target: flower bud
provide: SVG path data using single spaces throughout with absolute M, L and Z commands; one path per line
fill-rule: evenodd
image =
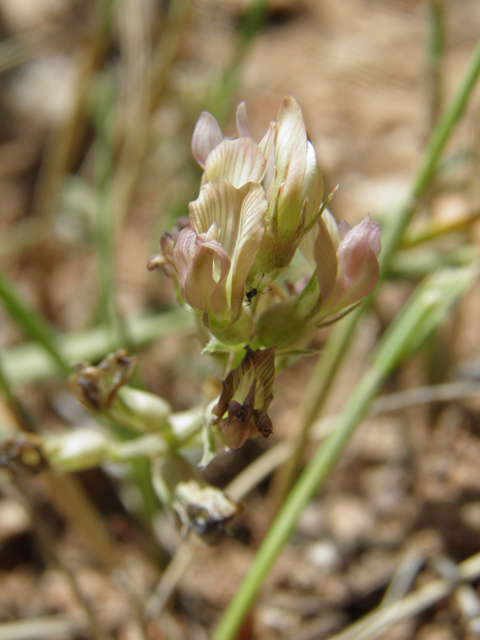
M 69 472 L 97 466 L 105 462 L 106 455 L 109 447 L 109 440 L 102 431 L 86 428 L 72 430 L 61 435 L 51 436 L 45 439 L 45 451 L 50 461 L 52 466 L 56 471 Z
M 110 407 L 109 414 L 116 422 L 135 429 L 142 432 L 148 432 L 161 431 L 169 427 L 168 418 L 172 411 L 168 402 L 161 397 L 145 391 L 126 386 L 118 390 L 117 394 Z
M 294 98 L 289 95 L 282 99 L 276 119 L 274 132 L 275 138 L 273 150 L 275 170 L 270 183 L 264 185 L 269 201 L 264 239 L 256 261 L 257 266 L 260 272 L 270 273 L 288 266 L 303 235 L 314 222 L 319 213 L 323 194 L 323 183 L 314 148 L 308 137 L 301 110 Z M 266 175 L 272 175 L 267 167 Z
M 97 366 L 93 366 L 88 363 L 82 362 L 75 365 L 77 372 L 69 377 L 68 384 L 71 391 L 83 405 L 90 409 L 101 412 L 109 408 L 119 388 L 130 378 L 135 362 L 135 358 L 127 357 L 125 350 L 120 350 L 106 356 Z
M 308 340 L 316 329 L 324 323 L 333 321 L 342 317 L 365 297 L 372 289 L 378 278 L 378 263 L 377 256 L 380 250 L 380 228 L 367 217 L 358 225 L 352 229 L 344 222 L 338 227 L 333 217 L 327 210 L 322 215 L 311 230 L 303 237 L 300 248 L 309 264 L 315 271 L 313 276 L 298 294 L 293 286 L 294 295 L 269 307 L 258 318 L 256 324 L 256 336 L 261 345 L 267 347 L 275 345 L 279 348 L 288 348 Z

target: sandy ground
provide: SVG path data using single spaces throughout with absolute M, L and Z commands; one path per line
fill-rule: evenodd
M 446 561 L 461 562 L 480 549 L 479 402 L 472 399 L 389 412 L 364 422 L 321 491 L 305 512 L 294 535 L 268 577 L 242 638 L 305 640 L 324 639 L 378 606 L 398 567 L 414 566 L 412 585 L 417 588 L 440 576 Z M 480 4 L 475 0 L 443 2 L 445 39 L 439 86 L 435 85 L 428 51 L 431 27 L 429 2 L 411 0 L 271 0 L 264 25 L 242 64 L 233 102 L 246 100 L 253 135 L 259 139 L 277 110 L 280 97 L 291 93 L 301 106 L 324 176 L 326 192 L 340 185 L 330 207 L 337 217 L 356 223 L 368 213 L 386 215 L 408 193 L 434 120 L 456 87 L 480 32 Z M 115 246 L 117 297 L 121 313 L 129 314 L 172 300 L 171 283 L 146 271 L 145 264 L 183 200 L 194 198 L 198 175 L 192 172 L 188 146 L 193 127 L 219 73 L 230 61 L 245 2 L 195 2 L 160 105 L 155 111 L 140 179 Z M 35 217 L 43 159 L 48 152 L 49 133 L 71 114 L 82 53 L 90 31 L 92 5 L 73 0 L 1 0 L 0 28 L 5 38 L 14 38 L 23 61 L 0 75 L 0 238 Z M 78 193 L 73 179 L 66 180 L 64 197 L 51 218 L 45 217 L 46 235 L 35 243 L 0 243 L 1 266 L 23 297 L 63 332 L 80 330 L 91 322 L 98 274 L 91 242 L 72 210 L 79 206 L 90 211 L 92 127 L 83 136 L 68 173 L 85 178 Z M 126 595 L 125 581 L 140 602 L 145 602 L 160 575 L 138 523 L 125 506 L 132 503 L 117 469 L 113 477 L 97 469 L 80 478 L 102 513 L 127 562 L 123 581 L 109 577 L 80 536 L 52 507 L 48 486 L 40 477 L 19 479 L 19 486 L 45 520 L 60 556 L 73 573 L 102 630 L 97 637 L 136 639 L 131 595 Z M 147 627 L 147 639 L 206 638 L 245 572 L 268 523 L 270 494 L 266 483 L 248 497 L 234 537 L 215 548 L 198 547 L 162 617 Z M 82 622 L 84 613 L 64 573 L 42 554 L 30 519 L 4 481 L 0 487 L 0 623 L 63 613 Z M 459 365 L 478 354 L 480 343 L 478 286 L 462 303 L 429 352 L 405 365 L 389 383 L 386 393 L 453 379 Z M 149 347 L 140 355 L 139 372 L 148 388 L 168 397 L 179 410 L 201 401 L 205 378 L 212 374 L 193 339 L 175 336 Z M 421 214 L 448 220 L 478 203 L 479 92 L 477 88 L 447 150 L 468 156 L 440 178 Z M 326 414 L 334 413 L 345 402 L 381 329 L 394 317 L 413 285 L 399 278 L 384 285 L 334 389 Z M 381 637 L 390 640 L 450 640 L 476 637 L 458 594 L 386 631 Z M 75 413 L 59 380 L 20 386 L 20 396 L 47 432 L 64 428 Z M 314 357 L 302 359 L 280 377 L 273 409 L 276 442 L 291 433 L 306 380 L 314 364 Z M 242 452 L 219 459 L 209 473 L 213 481 L 223 485 L 262 450 L 264 443 L 249 442 Z M 22 341 L 21 332 L 0 309 L 0 342 L 5 348 Z M 161 541 L 169 553 L 177 549 L 181 538 L 164 516 L 157 527 Z M 123 29 L 119 21 L 110 57 L 115 65 Z M 64 633 L 61 638 L 94 638 L 80 623 L 78 630 Z M 467 240 L 460 234 L 447 242 L 446 250 Z M 152 35 L 163 32 L 157 17 L 150 24 Z M 233 133 L 232 109 L 225 133 Z M 478 229 L 473 228 L 469 237 L 478 240 Z

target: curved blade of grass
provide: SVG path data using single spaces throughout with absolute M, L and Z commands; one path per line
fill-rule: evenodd
M 35 381 L 55 375 L 58 371 L 55 363 L 46 351 L 43 344 L 27 343 L 3 351 L 3 367 L 5 376 L 12 384 Z M 170 334 L 193 329 L 193 321 L 189 314 L 179 308 L 172 308 L 159 313 L 132 317 L 125 320 L 131 346 L 137 348 Z M 101 326 L 84 332 L 65 335 L 57 335 L 55 341 L 55 348 L 66 363 L 84 360 L 96 362 L 108 353 L 111 342 L 108 327 Z
M 480 73 L 480 39 L 475 48 L 465 71 L 455 92 L 438 121 L 431 135 L 424 152 L 416 176 L 412 185 L 410 198 L 407 203 L 402 206 L 392 218 L 392 222 L 382 235 L 382 250 L 380 258 L 381 272 L 384 275 L 396 250 L 400 246 L 405 231 L 414 213 L 416 204 L 428 187 L 436 171 L 440 155 L 454 128 L 462 114 Z
M 358 384 L 338 418 L 336 427 L 318 448 L 290 493 L 262 543 L 247 574 L 214 633 L 211 640 L 231 640 L 240 627 L 259 590 L 265 576 L 292 532 L 303 510 L 320 486 L 345 446 L 353 432 L 365 415 L 384 381 L 402 361 L 421 345 L 417 336 L 424 340 L 437 328 L 459 296 L 473 281 L 475 270 L 471 269 L 446 270 L 436 274 L 419 286 L 402 312 L 383 336 L 374 353 L 371 365 Z
M 57 338 L 53 328 L 33 309 L 24 302 L 18 294 L 12 283 L 10 283 L 4 275 L 0 273 L 0 299 L 4 304 L 9 314 L 17 323 L 24 333 L 36 341 L 43 348 L 43 352 L 55 373 L 59 370 L 65 377 L 71 372 L 67 360 L 59 349 L 57 343 Z
M 243 62 L 254 39 L 260 30 L 265 20 L 268 8 L 266 0 L 252 0 L 248 6 L 241 24 L 235 50 L 229 65 L 226 68 L 220 80 L 219 85 L 215 93 L 208 110 L 222 123 L 225 119 L 230 107 L 231 101 L 236 92 L 239 82 L 239 78 Z
M 406 230 L 415 212 L 418 201 L 423 196 L 436 172 L 441 153 L 450 135 L 463 112 L 480 73 L 480 38 L 455 93 L 438 121 L 425 149 L 416 175 L 413 181 L 408 199 L 394 211 L 382 231 L 382 248 L 379 260 L 380 266 L 380 279 L 385 278 L 397 250 L 401 244 Z M 328 392 L 355 332 L 356 325 L 368 306 L 368 299 L 360 307 L 340 322 L 330 335 L 321 358 L 319 358 L 309 382 L 300 411 L 300 428 L 295 435 L 296 451 L 276 484 L 278 499 L 280 503 L 291 484 L 308 438 L 308 430 L 313 419 L 317 415 L 326 399 Z

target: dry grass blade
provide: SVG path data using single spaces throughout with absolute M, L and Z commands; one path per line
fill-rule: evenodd
M 54 617 L 52 616 L 20 621 L 2 623 L 1 628 L 1 640 L 63 640 L 83 633 L 87 631 L 89 626 L 86 620 L 63 617 Z
M 387 629 L 404 619 L 413 617 L 447 596 L 453 592 L 457 586 L 457 581 L 445 580 L 437 580 L 406 597 L 401 600 L 376 610 L 366 616 L 340 633 L 330 637 L 329 640 L 373 640 L 378 637 Z M 480 578 L 480 554 L 476 554 L 458 566 L 459 580 L 467 582 Z
M 129 209 L 142 167 L 142 162 L 147 149 L 148 135 L 150 127 L 149 96 L 150 92 L 148 70 L 148 64 L 150 53 L 148 45 L 149 41 L 146 8 L 131 0 L 123 0 L 122 10 L 118 12 L 119 28 L 124 60 L 124 85 L 122 93 L 122 100 L 119 105 L 119 135 L 121 139 L 121 148 L 112 184 L 112 204 L 114 229 L 118 235 Z

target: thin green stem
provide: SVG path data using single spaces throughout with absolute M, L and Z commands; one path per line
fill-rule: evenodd
M 232 96 L 234 95 L 238 86 L 238 81 L 241 68 L 246 55 L 253 40 L 258 33 L 264 22 L 267 11 L 267 5 L 266 0 L 252 0 L 249 6 L 244 19 L 242 22 L 235 50 L 231 61 L 225 70 L 220 81 L 219 86 L 209 109 L 217 118 L 220 122 L 224 121 L 229 109 Z
M 397 212 L 392 221 L 392 225 L 386 228 L 382 236 L 382 250 L 380 258 L 381 270 L 382 275 L 387 271 L 391 260 L 395 252 L 402 242 L 403 235 L 414 213 L 418 201 L 425 193 L 435 173 L 440 155 L 455 126 L 463 112 L 480 73 L 480 39 L 473 52 L 467 67 L 456 91 L 438 121 L 427 144 L 411 189 L 411 195 L 408 201 Z
M 444 0 L 430 0 L 429 4 L 431 25 L 431 32 L 429 46 L 429 68 L 430 100 L 430 116 L 431 126 L 433 127 L 437 121 L 441 110 L 442 98 L 441 82 L 442 78 L 441 69 L 441 65 L 444 49 Z
M 18 425 L 19 425 L 22 430 L 32 432 L 36 431 L 34 420 L 23 404 L 14 393 L 9 380 L 5 375 L 3 366 L 2 354 L 0 350 L 0 393 L 4 396 L 5 400 L 14 416 Z
M 407 228 L 414 214 L 419 200 L 425 193 L 435 173 L 440 155 L 455 125 L 462 114 L 480 72 L 480 40 L 479 40 L 457 89 L 433 131 L 421 160 L 420 165 L 411 187 L 410 196 L 391 217 L 391 222 L 382 232 L 382 250 L 380 256 L 380 279 L 384 278 L 389 271 L 392 260 L 402 241 Z M 295 434 L 296 450 L 293 460 L 282 473 L 278 495 L 278 502 L 283 502 L 283 498 L 294 477 L 306 443 L 308 439 L 308 430 L 313 419 L 325 402 L 328 392 L 354 334 L 357 323 L 369 305 L 367 300 L 359 308 L 338 324 L 329 337 L 325 350 L 314 369 L 300 413 L 300 430 Z
M 97 203 L 97 212 L 94 229 L 94 239 L 98 265 L 99 283 L 99 308 L 101 320 L 112 328 L 112 349 L 118 339 L 116 306 L 115 298 L 114 257 L 113 245 L 114 239 L 113 232 L 111 198 L 111 186 L 114 169 L 113 150 L 113 108 L 115 95 L 112 77 L 106 76 L 101 84 L 98 94 L 98 103 L 96 115 L 95 164 Z
M 211 640 L 231 640 L 239 628 L 259 589 L 263 579 L 291 534 L 304 508 L 318 489 L 339 456 L 354 430 L 365 415 L 384 381 L 405 357 L 411 356 L 412 350 L 420 346 L 419 340 L 412 343 L 412 337 L 420 336 L 423 342 L 441 322 L 456 299 L 472 282 L 475 272 L 471 269 L 441 273 L 420 287 L 402 313 L 384 335 L 373 356 L 372 364 L 360 381 L 339 416 L 335 427 L 316 451 L 284 503 L 260 547 L 245 578 L 227 609 Z

